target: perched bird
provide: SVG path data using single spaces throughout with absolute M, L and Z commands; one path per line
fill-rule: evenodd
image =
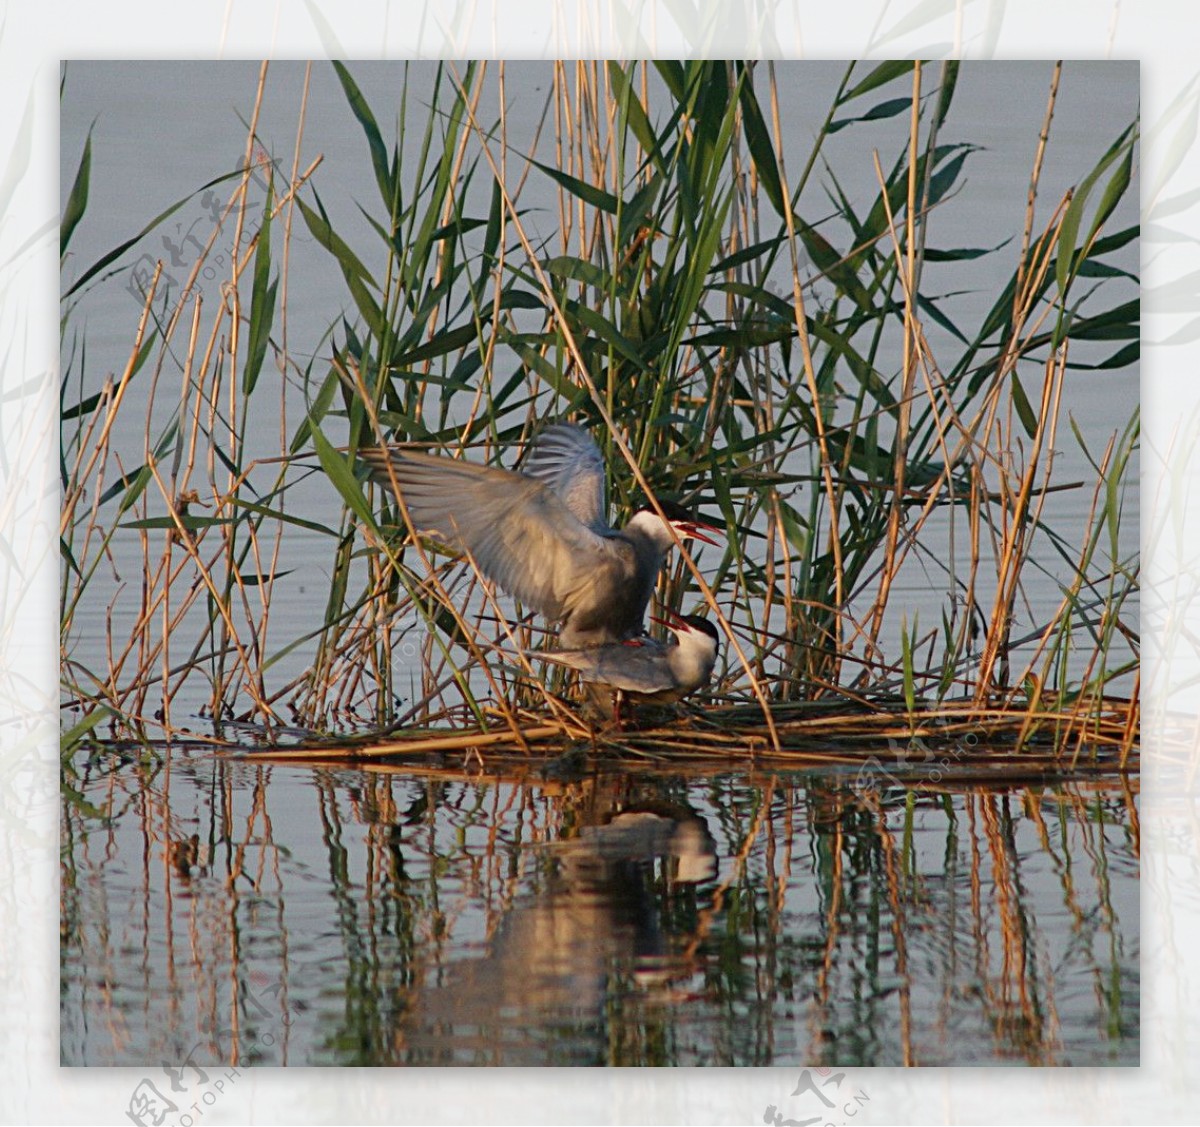
M 614 695 L 614 717 L 619 717 L 620 701 L 624 697 L 635 703 L 667 703 L 676 701 L 706 684 L 710 678 L 718 655 L 719 639 L 717 630 L 709 621 L 696 615 L 680 616 L 672 614 L 671 620 L 653 619 L 669 628 L 674 636 L 673 641 L 663 642 L 649 637 L 579 649 L 538 652 L 538 658 L 576 669 L 585 683 L 611 691 Z
M 678 504 L 662 502 L 666 521 L 651 508 L 643 508 L 619 531 L 606 521 L 604 460 L 587 432 L 570 424 L 554 424 L 541 431 L 518 471 L 394 448 L 367 448 L 358 452 L 377 482 L 402 496 L 416 531 L 433 532 L 448 546 L 469 553 L 486 577 L 549 620 L 562 622 L 559 642 L 567 650 L 622 642 L 642 635 L 645 614 L 667 551 L 674 542 L 670 531 L 716 545 L 702 530 L 718 533 L 717 527 L 697 520 Z

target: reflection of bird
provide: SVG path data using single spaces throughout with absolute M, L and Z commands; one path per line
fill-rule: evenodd
M 538 653 L 539 658 L 568 666 L 578 671 L 583 681 L 615 692 L 619 696 L 614 706 L 618 707 L 621 694 L 637 702 L 669 703 L 680 699 L 708 682 L 716 661 L 719 643 L 717 630 L 710 622 L 698 616 L 673 616 L 671 621 L 658 620 L 672 631 L 675 640 L 665 643 L 648 637 L 622 643 L 613 643 L 581 649 Z
M 436 533 L 449 546 L 469 553 L 485 576 L 548 619 L 563 621 L 560 642 L 569 649 L 624 641 L 642 633 L 644 616 L 666 554 L 674 542 L 671 532 L 716 544 L 699 530 L 719 531 L 670 502 L 661 502 L 665 520 L 651 508 L 640 509 L 622 530 L 614 530 L 605 520 L 604 462 L 590 435 L 574 425 L 555 424 L 540 432 L 519 472 L 394 448 L 369 448 L 358 452 L 377 482 L 402 496 L 416 530 Z
M 391 1064 L 532 1066 L 629 1063 L 622 1055 L 613 1056 L 611 1034 L 614 1006 L 633 1003 L 640 1013 L 648 1001 L 664 1006 L 679 999 L 688 982 L 713 958 L 698 940 L 700 913 L 676 910 L 686 887 L 710 882 L 718 872 L 717 845 L 704 819 L 686 805 L 653 800 L 616 810 L 581 809 L 575 836 L 542 844 L 556 863 L 539 868 L 535 888 L 500 906 L 480 950 L 444 964 L 438 952 L 421 946 L 396 992 Z M 617 784 L 600 778 L 591 794 L 594 801 Z

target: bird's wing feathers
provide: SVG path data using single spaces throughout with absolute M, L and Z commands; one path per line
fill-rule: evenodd
M 469 553 L 485 575 L 527 606 L 554 620 L 568 616 L 580 601 L 607 595 L 606 588 L 618 593 L 630 583 L 637 567 L 632 548 L 624 539 L 601 535 L 584 525 L 566 503 L 542 481 L 515 472 L 461 460 L 405 451 L 372 448 L 358 452 L 376 480 L 391 491 L 398 485 L 416 530 L 436 533 L 449 546 Z
M 557 495 L 582 524 L 600 535 L 611 531 L 606 519 L 605 465 L 600 450 L 587 432 L 572 424 L 554 424 L 543 429 L 536 437 L 520 468 L 523 474 L 542 482 Z

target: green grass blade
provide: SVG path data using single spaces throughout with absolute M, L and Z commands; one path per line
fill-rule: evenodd
M 346 504 L 365 526 L 378 536 L 379 530 L 372 511 L 347 459 L 330 444 L 315 422 L 311 427 L 312 440 L 322 467 Z
M 389 163 L 388 155 L 377 122 L 366 100 L 344 64 L 334 60 L 333 66 L 353 114 L 359 123 L 367 140 L 372 164 L 383 204 L 389 215 L 396 199 L 395 185 Z
M 268 186 L 256 250 L 247 346 L 247 358 L 243 374 L 243 394 L 248 397 L 253 393 L 264 361 L 273 319 L 278 282 L 269 282 L 271 260 L 270 247 L 271 212 L 274 198 L 273 187 Z
M 244 175 L 244 171 L 239 169 L 219 176 L 205 183 L 158 214 L 136 234 L 108 252 L 86 269 L 64 293 L 64 299 L 70 297 L 102 270 L 118 259 L 127 251 L 187 203 L 210 188 L 227 181 Z
M 60 257 L 65 254 L 72 235 L 86 208 L 89 191 L 90 177 L 92 129 L 89 129 L 83 152 L 61 222 L 60 235 Z

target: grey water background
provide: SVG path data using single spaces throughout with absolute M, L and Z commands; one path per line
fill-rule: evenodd
M 1137 799 L 1116 782 L 1095 792 L 1035 786 L 988 791 L 891 788 L 875 816 L 866 816 L 836 771 L 768 779 L 746 774 L 478 778 L 391 771 L 231 765 L 185 754 L 160 768 L 94 764 L 83 774 L 80 805 L 63 804 L 63 1063 L 125 1064 L 184 1058 L 289 1063 L 1137 1063 Z M 64 280 L 240 157 L 257 77 L 257 63 L 69 63 L 60 120 L 64 200 L 89 127 L 94 145 L 90 203 L 64 268 Z M 979 142 L 963 193 L 937 222 L 947 242 L 991 247 L 1020 232 L 1028 173 L 1050 79 L 1048 63 L 966 65 L 945 139 Z M 1068 63 L 1042 181 L 1042 208 L 1087 171 L 1137 109 L 1137 65 Z M 336 230 L 366 246 L 374 239 L 355 204 L 374 198 L 364 140 L 328 65 L 316 65 L 308 101 L 304 160 L 324 154 L 316 182 Z M 289 349 L 300 359 L 349 301 L 333 261 L 299 229 L 292 236 Z M 91 290 L 79 308 L 93 380 L 122 368 L 140 309 L 120 274 Z M 308 630 L 323 606 L 327 541 L 301 533 L 288 541 L 292 574 L 276 584 L 274 629 L 286 639 Z M 1068 377 L 1068 411 L 1100 448 L 1137 404 L 1136 368 Z M 795 63 L 779 67 L 784 120 L 802 154 L 830 100 L 841 64 Z M 259 132 L 289 168 L 303 66 L 272 64 Z M 208 236 L 199 200 L 128 254 L 189 261 L 189 238 Z M 875 192 L 869 149 L 891 134 L 884 123 L 835 136 L 830 153 L 858 165 L 863 198 Z M 353 71 L 388 136 L 399 65 L 355 64 Z M 546 63 L 509 66 L 509 97 L 540 108 L 549 77 Z M 958 267 L 952 315 L 971 323 L 990 300 L 991 278 L 972 286 Z M 80 616 L 81 645 L 102 651 L 107 606 L 100 596 Z M 334 524 L 336 493 L 314 477 L 303 494 L 315 518 Z M 1062 480 L 1089 477 L 1073 442 L 1061 441 Z M 927 593 L 918 576 L 907 578 L 899 605 L 919 609 Z M 1136 488 L 1125 495 L 1124 531 L 1132 545 L 1138 529 Z M 527 219 L 533 233 L 552 234 L 556 210 L 548 204 Z M 1031 618 L 1059 597 L 1050 581 L 1030 593 Z M 1068 534 L 1083 515 L 1065 500 L 1052 520 Z M 140 451 L 142 420 L 131 414 L 125 442 Z M 1137 220 L 1135 194 L 1112 228 Z M 641 819 L 642 835 L 622 830 L 625 818 Z M 201 278 L 212 301 L 221 280 Z

